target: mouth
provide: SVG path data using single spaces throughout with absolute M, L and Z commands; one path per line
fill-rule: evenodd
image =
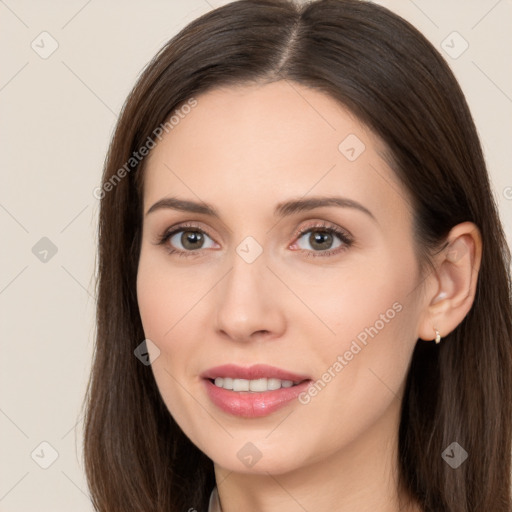
M 245 367 L 234 365 L 224 365 L 205 371 L 201 375 L 206 387 L 206 392 L 212 402 L 223 411 L 232 415 L 247 418 L 255 418 L 268 415 L 286 405 L 299 401 L 295 400 L 307 388 L 312 381 L 310 377 L 267 365 L 256 365 L 249 367 Z

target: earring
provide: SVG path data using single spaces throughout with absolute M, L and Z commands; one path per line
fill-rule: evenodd
M 441 338 L 440 334 L 438 330 L 434 328 L 436 334 L 435 341 L 436 344 L 440 343 L 441 339 Z

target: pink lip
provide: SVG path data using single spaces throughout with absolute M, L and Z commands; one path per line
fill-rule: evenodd
M 290 380 L 294 382 L 298 382 L 310 379 L 310 376 L 296 374 L 279 368 L 263 364 L 259 364 L 248 367 L 243 367 L 232 364 L 227 364 L 211 368 L 200 375 L 203 379 L 214 379 L 218 377 L 225 377 L 238 378 L 252 380 L 263 378 L 274 378 L 282 380 Z
M 281 388 L 277 390 L 262 392 L 237 392 L 218 387 L 208 379 L 204 379 L 207 394 L 212 402 L 223 411 L 233 415 L 248 418 L 255 418 L 268 415 L 279 409 L 298 397 L 300 393 L 304 392 L 311 382 L 310 380 L 304 381 L 297 385 L 289 388 Z
M 246 368 L 228 364 L 209 369 L 201 374 L 208 395 L 211 401 L 223 411 L 236 416 L 247 418 L 255 418 L 268 415 L 296 399 L 311 384 L 311 379 L 307 376 L 297 374 L 266 365 L 256 365 Z M 212 381 L 217 377 L 227 377 L 251 380 L 262 378 L 274 378 L 282 380 L 289 380 L 300 383 L 292 387 L 264 392 L 252 392 L 248 391 L 238 392 L 217 387 Z

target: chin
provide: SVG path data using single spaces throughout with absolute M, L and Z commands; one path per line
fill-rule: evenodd
M 228 471 L 242 474 L 267 475 L 268 473 L 275 475 L 287 473 L 295 470 L 306 464 L 305 460 L 297 460 L 297 453 L 299 449 L 290 447 L 290 453 L 284 453 L 282 446 L 278 449 L 266 447 L 262 443 L 254 444 L 247 442 L 241 445 L 241 448 L 232 448 L 235 453 L 234 457 L 226 457 L 226 450 L 219 454 L 213 453 L 210 457 L 216 465 Z M 303 454 L 303 449 L 300 450 Z

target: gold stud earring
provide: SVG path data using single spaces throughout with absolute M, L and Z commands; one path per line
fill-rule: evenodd
M 435 334 L 436 332 L 435 342 L 436 344 L 440 343 L 441 339 L 441 338 L 440 334 L 438 330 L 434 328 Z

